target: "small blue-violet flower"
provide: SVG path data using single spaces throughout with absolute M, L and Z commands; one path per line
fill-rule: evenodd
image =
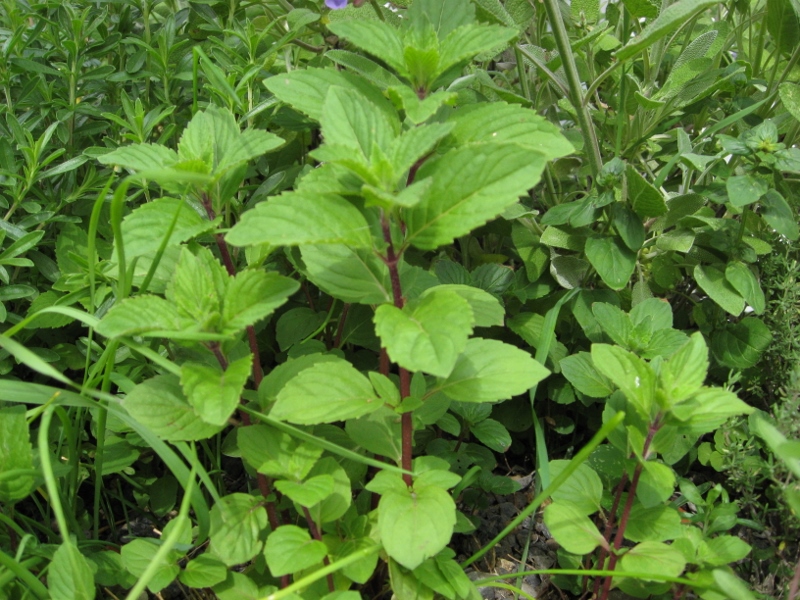
M 337 9 L 342 9 L 347 6 L 348 0 L 325 0 L 325 4 L 328 8 L 336 10 Z

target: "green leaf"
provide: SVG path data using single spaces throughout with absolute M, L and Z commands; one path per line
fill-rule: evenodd
M 625 533 L 625 538 L 635 542 L 642 542 L 646 541 L 659 542 L 676 539 L 681 536 L 684 528 L 681 522 L 681 515 L 679 511 L 671 506 L 663 504 L 651 507 L 646 507 L 637 503 L 632 507 Z
M 221 426 L 225 425 L 240 402 L 240 397 L 250 373 L 252 364 L 252 356 L 249 355 L 230 363 L 225 371 L 221 370 L 218 366 L 210 366 L 202 363 L 186 362 L 181 367 L 181 385 L 188 400 L 202 420 L 212 425 Z
M 660 191 L 644 179 L 632 166 L 628 165 L 626 169 L 626 179 L 628 199 L 634 211 L 641 217 L 657 217 L 667 213 L 667 206 L 663 196 Z M 678 4 L 685 2 L 691 0 L 679 0 Z
M 655 396 L 655 376 L 650 366 L 637 356 L 621 348 L 604 344 L 593 344 L 591 350 L 592 361 L 596 369 L 611 380 L 625 395 L 628 400 L 642 417 L 649 420 Z
M 345 430 L 350 438 L 361 447 L 370 452 L 399 462 L 402 456 L 401 425 L 397 415 L 392 409 L 382 408 L 380 410 L 355 420 L 348 420 L 345 426 Z
M 298 424 L 312 424 L 325 423 L 354 418 L 373 412 L 382 406 L 368 379 L 346 361 L 340 359 L 336 361 L 318 363 L 300 372 L 283 387 L 270 414 L 274 418 Z
M 346 39 L 363 50 L 382 60 L 402 75 L 406 73 L 403 42 L 394 28 L 385 22 L 374 20 L 347 20 L 328 24 L 328 28 L 336 35 Z
M 595 368 L 590 354 L 586 352 L 579 352 L 561 360 L 559 364 L 562 373 L 575 388 L 582 393 L 593 398 L 606 398 L 614 392 L 614 388 L 611 382 Z
M 348 303 L 381 304 L 393 301 L 388 267 L 370 250 L 356 249 L 343 245 L 317 245 L 315 246 L 301 246 L 301 252 L 310 280 L 324 291 L 338 299 Z
M 546 161 L 544 155 L 529 151 L 515 144 L 476 144 L 451 151 L 439 160 L 429 161 L 418 171 L 417 178 L 433 177 L 433 183 L 421 202 L 409 210 L 406 221 L 408 228 L 407 241 L 420 249 L 430 250 L 452 242 L 454 238 L 465 234 L 496 216 L 538 182 Z
M 634 56 L 639 52 L 649 47 L 656 41 L 661 39 L 685 23 L 698 12 L 714 4 L 714 0 L 680 0 L 669 6 L 661 12 L 656 19 L 649 23 L 643 30 L 616 53 L 616 60 L 625 61 Z
M 315 505 L 308 508 L 310 515 L 317 523 L 327 523 L 339 520 L 348 510 L 351 506 L 353 495 L 348 474 L 342 466 L 331 456 L 327 456 L 320 459 L 314 466 L 310 472 L 310 477 L 327 476 L 333 478 L 333 489 L 332 493 Z
M 235 246 L 266 244 L 274 246 L 288 246 L 308 244 L 343 243 L 358 248 L 372 247 L 369 227 L 364 217 L 358 209 L 342 197 L 334 194 L 314 194 L 298 192 L 288 192 L 260 203 L 252 210 L 246 211 L 239 222 L 226 234 L 226 241 Z
M 768 0 L 766 4 L 766 26 L 775 44 L 782 53 L 789 55 L 796 49 L 797 40 L 800 39 L 800 3 L 796 0 Z
M 751 551 L 752 547 L 739 537 L 731 535 L 721 535 L 712 539 L 706 540 L 701 546 L 698 552 L 698 559 L 707 565 L 716 566 L 723 566 L 740 561 L 746 557 Z
M 495 143 L 499 144 L 512 143 L 537 152 L 545 156 L 546 160 L 552 160 L 576 151 L 555 125 L 534 111 L 515 104 L 508 104 L 504 102 L 486 102 L 461 107 L 451 116 L 448 122 L 456 123 L 451 136 L 456 147 L 477 143 Z
M 271 573 L 275 577 L 298 572 L 322 562 L 327 553 L 327 548 L 323 542 L 312 539 L 308 531 L 293 525 L 284 525 L 279 527 L 269 535 L 265 548 L 265 557 Z
M 761 215 L 768 225 L 776 231 L 790 240 L 797 240 L 800 234 L 794 212 L 787 202 L 776 190 L 770 189 L 764 196 L 761 202 Z
M 222 425 L 212 425 L 204 422 L 185 398 L 178 378 L 172 375 L 159 375 L 137 385 L 123 400 L 123 406 L 132 417 L 150 429 L 161 438 L 167 441 L 192 440 L 204 439 L 213 436 L 222 429 Z
M 675 473 L 670 467 L 664 464 L 652 461 L 643 461 L 643 467 L 636 492 L 638 499 L 645 508 L 651 508 L 663 504 L 673 493 L 675 489 Z
M 235 493 L 223 497 L 215 504 L 210 513 L 211 521 L 210 543 L 209 553 L 229 566 L 245 563 L 257 555 L 262 549 L 263 532 L 267 526 L 267 513 L 260 498 L 244 493 Z
M 141 577 L 149 566 L 158 550 L 158 545 L 155 539 L 138 538 L 121 547 L 121 552 L 123 563 L 127 571 L 137 577 Z M 159 562 L 156 570 L 147 587 L 152 593 L 157 593 L 167 586 L 178 576 L 180 569 L 176 563 L 181 557 L 180 553 L 173 550 Z
M 729 202 L 735 207 L 740 208 L 758 201 L 769 189 L 767 183 L 761 179 L 749 174 L 727 177 L 726 186 Z
M 800 122 L 800 85 L 788 82 L 784 82 L 779 85 L 779 95 L 785 109 L 794 117 L 796 121 Z
M 389 556 L 408 569 L 414 569 L 426 559 L 436 554 L 444 548 L 450 540 L 456 520 L 456 506 L 449 493 L 439 486 L 417 486 L 413 489 L 389 489 L 380 498 L 378 522 L 382 544 Z
M 468 341 L 465 350 L 459 357 L 453 370 L 447 379 L 440 383 L 438 389 L 454 400 L 466 402 L 497 402 L 525 392 L 545 378 L 550 372 L 531 357 L 528 353 L 510 345 L 494 340 L 474 338 Z
M 175 151 L 159 144 L 141 143 L 124 146 L 98 157 L 98 161 L 102 164 L 111 165 L 117 165 L 136 172 L 158 169 L 170 166 L 178 162 L 178 156 Z
M 121 228 L 126 256 L 130 258 L 155 253 L 160 247 L 174 220 L 175 224 L 167 242 L 167 246 L 175 246 L 208 231 L 213 228 L 213 223 L 202 217 L 184 200 L 163 197 L 141 205 L 123 219 Z
M 448 69 L 462 61 L 491 50 L 502 50 L 508 42 L 517 35 L 517 30 L 496 25 L 465 25 L 452 31 L 440 42 L 438 73 L 443 73 Z
M 745 301 L 732 285 L 725 278 L 723 272 L 716 268 L 711 266 L 697 265 L 694 269 L 693 274 L 696 281 L 702 290 L 715 302 L 726 311 L 734 316 L 738 316 L 744 309 L 745 305 Z
M 496 452 L 506 452 L 511 445 L 512 441 L 511 437 L 507 429 L 499 422 L 493 419 L 489 418 L 481 421 L 471 427 L 470 431 L 480 442 Z
M 377 308 L 375 315 L 376 332 L 392 361 L 413 372 L 422 371 L 440 377 L 447 377 L 452 370 L 459 355 L 465 348 L 474 321 L 469 303 L 456 293 L 445 289 L 432 288 L 426 296 L 418 301 L 410 303 L 401 310 L 392 305 L 385 304 Z
M 711 349 L 715 357 L 721 364 L 736 369 L 747 369 L 757 364 L 762 354 L 772 342 L 773 336 L 771 331 L 763 321 L 754 317 L 747 317 L 733 325 L 729 325 L 725 328 L 714 332 L 711 343 Z
M 725 278 L 753 309 L 756 314 L 760 314 L 764 311 L 766 304 L 764 293 L 755 275 L 744 263 L 737 261 L 731 261 L 726 267 L 725 274 Z
M 33 470 L 32 449 L 26 415 L 25 407 L 21 405 L 0 408 L 0 440 L 4 440 L 0 445 L 0 475 L 15 470 Z M 35 479 L 29 474 L 15 476 L 11 478 L 0 478 L 0 502 L 7 504 L 12 504 L 28 496 L 34 485 Z
M 715 582 L 725 597 L 734 598 L 737 600 L 755 600 L 756 596 L 751 590 L 749 585 L 728 570 L 720 569 L 715 569 L 712 573 Z
M 434 123 L 423 126 L 415 127 L 406 131 L 399 137 L 392 142 L 388 152 L 388 156 L 397 175 L 405 175 L 418 160 L 431 152 L 438 142 L 448 134 L 453 129 L 454 123 Z
M 211 587 L 225 580 L 227 576 L 228 570 L 224 563 L 207 554 L 201 554 L 187 563 L 185 568 L 180 574 L 179 579 L 183 584 L 193 588 L 204 588 Z
M 473 314 L 475 327 L 483 327 L 502 326 L 504 322 L 505 309 L 497 298 L 484 290 L 469 285 L 457 284 L 444 284 L 427 289 L 420 296 L 421 300 L 438 290 L 446 290 L 454 292 L 468 302 Z
M 602 482 L 595 471 L 589 465 L 581 464 L 559 488 L 552 495 L 553 502 L 567 502 L 573 507 L 580 511 L 584 515 L 590 515 L 600 510 L 603 488 Z M 570 465 L 570 460 L 551 460 L 549 466 L 551 479 L 556 477 Z
M 692 394 L 700 389 L 706 377 L 709 365 L 708 356 L 708 350 L 702 333 L 696 331 L 690 338 L 670 359 L 667 365 L 663 366 L 660 374 L 661 386 L 668 394 L 672 402 L 679 402 L 685 400 Z
M 333 478 L 329 475 L 318 475 L 315 477 L 311 477 L 305 481 L 301 482 L 280 480 L 275 482 L 275 486 L 282 495 L 288 496 L 291 501 L 306 507 L 313 506 L 333 493 Z
M 621 572 L 628 571 L 643 574 L 651 573 L 673 577 L 679 576 L 686 567 L 686 562 L 680 551 L 670 546 L 660 542 L 646 541 L 638 544 L 623 555 L 618 566 Z
M 616 238 L 604 237 L 592 237 L 587 240 L 585 248 L 586 256 L 606 285 L 615 290 L 620 290 L 627 286 L 636 266 L 637 254 L 629 249 Z
M 300 442 L 288 435 L 265 425 L 254 425 L 237 429 L 237 438 L 238 446 L 245 460 L 260 473 L 273 477 L 290 479 L 297 481 L 304 479 L 309 473 L 322 454 L 322 449 L 304 442 Z
M 52 600 L 94 600 L 96 593 L 95 584 L 91 567 L 86 559 L 72 542 L 64 542 L 58 548 L 53 555 L 48 571 L 48 587 Z
M 752 413 L 754 409 L 743 402 L 733 393 L 723 389 L 715 388 L 703 388 L 689 399 L 674 406 L 669 415 L 677 419 L 682 432 L 687 435 L 694 434 L 698 435 L 715 430 L 733 416 Z
M 461 26 L 475 22 L 475 6 L 467 0 L 419 0 L 419 2 L 413 2 L 408 11 L 408 17 L 413 27 L 429 22 L 440 39 L 444 39 L 450 32 Z
M 634 212 L 622 203 L 617 202 L 612 205 L 611 212 L 614 226 L 621 239 L 630 250 L 636 252 L 641 248 L 645 240 L 646 234 L 641 218 Z
M 258 270 L 247 270 L 239 273 L 228 282 L 225 292 L 222 315 L 225 332 L 234 332 L 239 331 L 270 315 L 275 309 L 285 303 L 291 295 L 299 289 L 299 283 L 293 279 L 272 272 L 268 273 Z
M 220 290 L 226 277 L 222 272 L 222 268 L 207 248 L 201 248 L 196 256 L 185 245 L 181 250 L 180 257 L 166 291 L 167 300 L 173 303 L 181 316 L 190 323 L 197 323 L 204 329 L 210 329 L 219 317 L 221 306 Z
M 603 537 L 594 524 L 579 508 L 567 501 L 562 500 L 549 504 L 544 511 L 544 521 L 556 541 L 568 552 L 581 555 L 590 553 L 603 542 Z
M 615 343 L 622 346 L 628 346 L 633 325 L 629 316 L 618 307 L 608 303 L 602 302 L 597 302 L 592 305 L 592 312 L 604 331 L 611 339 Z
M 326 143 L 349 148 L 360 153 L 365 160 L 371 156 L 375 145 L 385 152 L 395 136 L 395 130 L 399 128 L 399 123 L 390 123 L 383 112 L 362 95 L 350 89 L 333 86 L 328 90 L 320 120 Z
M 150 332 L 157 331 L 177 331 L 189 324 L 178 313 L 173 304 L 159 297 L 144 295 L 131 298 L 128 298 L 119 303 L 114 305 L 97 326 L 96 331 L 105 337 L 112 338 L 135 335 L 146 335 Z

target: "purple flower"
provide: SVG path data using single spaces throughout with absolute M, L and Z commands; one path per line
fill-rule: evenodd
M 342 9 L 347 6 L 348 0 L 325 0 L 325 3 L 328 8 L 336 10 L 337 9 Z

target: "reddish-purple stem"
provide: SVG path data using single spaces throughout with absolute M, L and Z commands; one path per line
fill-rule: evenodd
M 308 508 L 304 506 L 302 508 L 311 534 L 314 539 L 318 541 L 322 541 L 322 537 L 316 524 L 312 517 Z M 327 584 L 330 592 L 335 592 L 335 587 L 332 574 L 327 574 Z M 328 557 L 324 556 L 323 562 L 326 566 L 330 564 Z

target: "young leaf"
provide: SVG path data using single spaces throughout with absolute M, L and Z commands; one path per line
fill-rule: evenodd
M 327 548 L 323 542 L 312 539 L 308 531 L 293 525 L 282 525 L 269 535 L 265 548 L 265 557 L 273 577 L 294 573 L 313 566 L 321 562 L 327 554 Z
M 450 540 L 456 520 L 456 506 L 449 493 L 440 487 L 429 485 L 403 490 L 392 489 L 385 492 L 380 499 L 378 522 L 382 544 L 389 556 L 408 569 L 414 569 L 426 559 L 436 554 L 444 548 Z
M 359 210 L 348 201 L 336 194 L 315 194 L 296 192 L 289 192 L 260 203 L 252 210 L 246 211 L 240 220 L 226 235 L 226 241 L 235 246 L 266 244 L 274 246 L 286 246 L 311 244 L 344 243 L 356 248 L 369 248 L 372 241 L 368 224 Z
M 650 366 L 637 356 L 621 348 L 604 344 L 593 344 L 591 350 L 592 361 L 596 369 L 611 380 L 625 395 L 628 400 L 645 419 L 649 419 L 655 395 L 655 376 Z
M 591 520 L 577 507 L 568 501 L 561 500 L 550 504 L 544 510 L 544 521 L 556 541 L 568 552 L 581 555 L 590 553 L 600 544 L 604 542 L 603 536 Z
M 236 332 L 268 316 L 278 307 L 285 303 L 291 295 L 299 289 L 299 282 L 276 273 L 251 270 L 239 272 L 229 283 L 225 291 L 222 315 L 224 332 Z
M 283 494 L 293 501 L 304 507 L 310 507 L 320 502 L 330 495 L 334 489 L 334 480 L 332 476 L 325 474 L 312 477 L 302 482 L 279 480 L 275 482 L 275 487 Z
M 378 307 L 375 314 L 376 332 L 393 361 L 412 372 L 421 371 L 440 377 L 447 377 L 452 370 L 458 356 L 464 349 L 474 321 L 469 303 L 453 291 L 433 288 L 425 297 L 400 309 L 388 304 Z
M 453 123 L 434 123 L 409 129 L 393 141 L 388 151 L 388 156 L 397 175 L 404 175 L 421 158 L 430 153 L 439 141 L 447 135 L 453 129 Z
M 418 173 L 418 178 L 433 177 L 434 181 L 424 199 L 410 210 L 407 217 L 408 234 L 406 239 L 419 249 L 430 250 L 451 242 L 454 238 L 465 234 L 496 216 L 538 182 L 546 161 L 546 156 L 525 149 L 515 144 L 476 144 L 451 151 L 439 160 L 426 163 Z
M 235 493 L 223 497 L 215 504 L 210 513 L 211 525 L 209 553 L 229 566 L 245 563 L 257 555 L 262 549 L 263 532 L 267 526 L 267 514 L 260 498 L 245 493 Z
M 181 316 L 190 322 L 198 323 L 204 328 L 219 317 L 221 306 L 221 300 L 215 281 L 215 269 L 219 275 L 220 267 L 209 251 L 203 247 L 199 252 L 206 256 L 195 256 L 185 245 L 181 250 L 181 254 L 166 292 L 167 299 L 174 304 Z
M 473 338 L 468 341 L 465 350 L 459 357 L 453 370 L 446 380 L 440 383 L 438 389 L 454 400 L 465 402 L 497 402 L 525 392 L 545 378 L 550 372 L 531 357 L 528 353 L 496 340 Z
M 251 371 L 252 356 L 249 355 L 230 363 L 224 372 L 217 366 L 211 366 L 200 363 L 186 362 L 181 367 L 181 385 L 188 400 L 202 420 L 212 425 L 222 426 L 226 424 L 231 415 L 239 404 L 242 391 Z
M 336 35 L 346 39 L 368 53 L 382 60 L 402 75 L 406 75 L 403 42 L 393 27 L 383 21 L 365 20 L 349 20 L 329 24 L 329 29 Z
M 368 414 L 380 408 L 382 404 L 377 397 L 368 378 L 363 375 L 348 362 L 341 359 L 337 361 L 318 363 L 300 372 L 283 387 L 270 414 L 273 418 L 285 420 L 297 424 L 312 424 L 325 423 L 355 418 Z
M 383 112 L 360 94 L 350 89 L 334 86 L 329 89 L 323 107 L 320 123 L 326 143 L 360 152 L 361 157 L 369 159 L 373 151 L 373 145 L 385 151 L 395 136 L 395 131 L 400 128 L 398 122 L 390 123 Z
M 15 470 L 33 470 L 32 449 L 24 405 L 18 405 L 0 408 L 0 439 L 4 440 L 0 446 L 0 474 Z M 7 504 L 12 504 L 27 497 L 33 486 L 35 481 L 31 474 L 0 479 L 0 502 Z
M 129 414 L 161 438 L 167 441 L 194 440 L 204 439 L 212 436 L 221 430 L 222 425 L 212 425 L 203 421 L 184 397 L 178 378 L 171 375 L 159 375 L 137 385 L 123 400 L 123 405 Z

